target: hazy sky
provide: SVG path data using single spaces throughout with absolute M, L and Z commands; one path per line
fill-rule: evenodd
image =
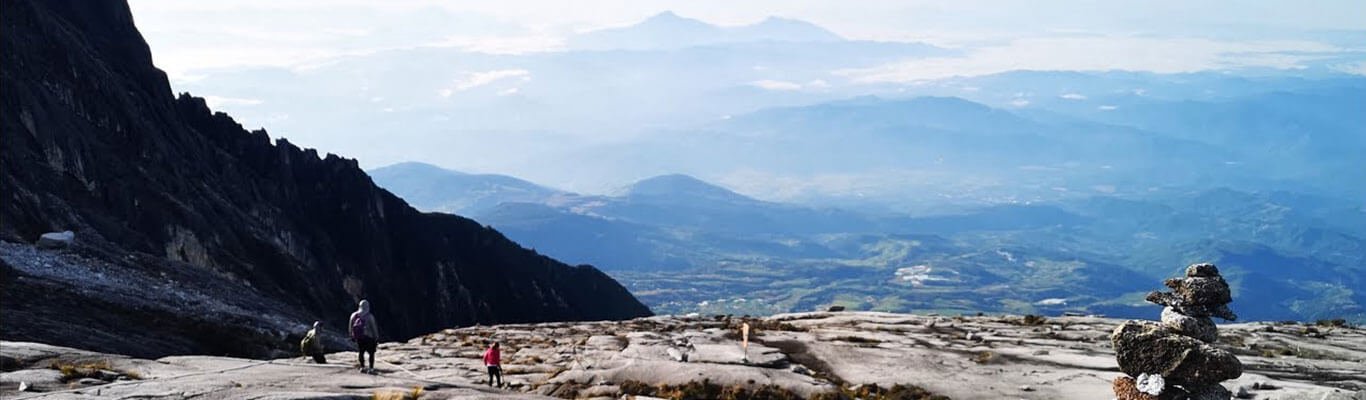
M 803 1 L 781 0 L 735 1 L 657 1 L 625 0 L 555 1 L 519 0 L 438 2 L 407 0 L 372 1 L 264 0 L 213 2 L 166 0 L 131 0 L 137 24 L 152 45 L 157 64 L 178 80 L 196 78 L 196 70 L 253 65 L 294 66 L 341 55 L 415 46 L 442 45 L 491 52 L 555 51 L 573 33 L 634 23 L 666 10 L 715 24 L 740 25 L 776 16 L 810 21 L 848 38 L 890 41 L 921 41 L 948 47 L 973 50 L 963 57 L 887 66 L 865 71 L 845 71 L 872 80 L 895 80 L 940 77 L 936 70 L 987 73 L 1010 69 L 1123 69 L 1181 72 L 1239 64 L 1287 69 L 1308 58 L 1345 51 L 1360 52 L 1366 45 L 1366 8 L 1357 0 L 1303 1 L 1152 1 L 1130 2 L 1079 0 L 1031 2 L 1011 1 Z M 1343 64 L 1340 69 L 1366 73 L 1366 63 Z
M 577 0 L 573 1 L 515 0 L 438 2 L 411 0 L 234 0 L 224 1 L 130 0 L 137 25 L 151 46 L 156 64 L 168 72 L 177 91 L 188 89 L 249 127 L 263 127 L 300 145 L 357 158 L 367 168 L 415 159 L 465 171 L 506 173 L 565 188 L 594 191 L 612 183 L 610 177 L 584 183 L 582 174 L 544 163 L 532 149 L 606 138 L 602 126 L 578 129 L 557 125 L 555 132 L 514 134 L 492 129 L 461 129 L 458 134 L 415 130 L 405 139 L 384 136 L 383 130 L 351 127 L 381 126 L 393 119 L 392 110 L 442 109 L 451 100 L 496 105 L 503 95 L 530 96 L 535 87 L 552 88 L 558 83 L 516 62 L 447 72 L 453 81 L 441 87 L 422 88 L 420 100 L 406 100 L 408 87 L 386 79 L 385 95 L 368 94 L 361 83 L 340 81 L 320 89 L 301 78 L 298 85 L 232 80 L 226 71 L 258 66 L 284 67 L 300 77 L 340 56 L 376 53 L 383 50 L 435 46 L 488 53 L 513 54 L 564 51 L 570 36 L 593 30 L 631 25 L 665 11 L 719 25 L 732 26 L 756 23 L 772 16 L 809 21 L 848 39 L 926 43 L 951 49 L 951 55 L 846 65 L 832 62 L 831 70 L 797 80 L 781 76 L 736 83 L 799 97 L 804 91 L 836 91 L 854 96 L 876 87 L 913 86 L 923 80 L 989 74 L 1011 70 L 1144 71 L 1170 73 L 1257 68 L 1296 72 L 1307 67 L 1366 75 L 1366 9 L 1360 0 L 1295 1 L 1125 1 L 1069 0 L 1062 1 L 774 0 L 734 1 Z M 328 131 L 334 117 L 325 112 L 286 113 L 279 104 L 309 104 L 300 88 L 369 100 L 370 113 L 353 110 L 345 127 Z M 735 179 L 717 178 L 736 187 L 742 181 L 787 182 L 739 174 Z M 450 116 L 411 115 L 417 128 L 428 117 L 451 120 Z M 459 127 L 478 119 L 467 118 L 432 126 Z M 669 168 L 658 171 L 639 169 L 637 173 L 688 172 Z M 565 159 L 563 165 L 577 165 L 579 160 Z

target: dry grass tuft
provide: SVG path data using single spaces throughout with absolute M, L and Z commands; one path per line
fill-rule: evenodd
M 136 371 L 114 369 L 109 360 L 101 360 L 99 361 L 81 363 L 54 361 L 49 365 L 49 368 L 59 371 L 61 375 L 60 381 L 64 383 L 78 380 L 86 378 L 93 378 L 108 382 L 116 379 L 122 377 L 139 380 L 143 378 L 142 374 Z
M 416 400 L 421 398 L 424 394 L 424 389 L 418 385 L 408 391 L 392 390 L 379 392 L 379 391 L 373 393 L 371 397 L 372 400 Z
M 951 400 L 947 397 L 932 393 L 925 389 L 914 385 L 897 384 L 890 388 L 884 389 L 875 384 L 867 384 L 853 389 L 842 387 L 835 391 L 814 395 L 811 400 L 850 400 L 854 399 L 869 400 Z
M 981 351 L 972 357 L 972 361 L 979 364 L 989 364 L 995 362 L 1000 358 L 993 352 L 989 351 Z

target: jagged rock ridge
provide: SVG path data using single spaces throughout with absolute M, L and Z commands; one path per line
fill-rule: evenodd
M 159 352 L 136 344 L 138 336 L 224 334 L 218 324 L 251 325 L 253 316 L 316 316 L 332 327 L 342 326 L 357 297 L 371 298 L 387 339 L 405 338 L 447 327 L 480 323 L 617 319 L 649 315 L 650 311 L 608 276 L 589 266 L 572 267 L 520 247 L 494 230 L 459 216 L 419 213 L 396 196 L 375 186 L 354 160 L 300 148 L 280 138 L 273 144 L 264 130 L 248 132 L 226 114 L 212 112 L 200 97 L 172 95 L 165 73 L 158 70 L 125 2 L 5 1 L 3 17 L 2 119 L 4 147 L 0 147 L 0 239 L 30 243 L 47 231 L 75 230 L 81 257 L 101 259 L 113 266 L 149 272 L 132 283 L 153 291 L 170 273 L 187 280 L 196 276 L 187 269 L 205 269 L 204 277 L 243 296 L 263 298 L 258 306 L 239 313 L 246 321 L 196 320 L 194 330 L 166 332 L 162 327 L 195 315 L 145 315 L 147 310 L 109 303 L 101 294 L 53 280 L 38 288 L 32 264 L 13 255 L 4 264 L 5 307 L 7 320 L 30 319 L 28 325 L 5 324 L 1 337 L 89 347 L 60 328 L 78 321 L 63 318 L 129 313 L 127 317 L 105 320 L 103 329 L 129 335 L 124 347 L 93 349 L 152 356 Z M 216 339 L 192 340 L 161 353 L 206 351 L 253 356 L 264 355 L 260 348 L 286 348 L 277 331 L 262 333 L 257 347 L 209 345 Z M 195 304 L 182 304 L 191 314 Z

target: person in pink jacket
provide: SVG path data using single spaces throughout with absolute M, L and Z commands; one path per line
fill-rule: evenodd
M 484 353 L 483 358 L 484 364 L 486 365 L 489 376 L 489 385 L 493 387 L 496 377 L 497 381 L 497 386 L 501 387 L 503 383 L 501 375 L 501 356 L 499 343 L 494 340 Z

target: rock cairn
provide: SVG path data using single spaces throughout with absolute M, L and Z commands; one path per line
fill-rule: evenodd
M 1114 379 L 1113 387 L 1117 400 L 1230 400 L 1233 394 L 1218 382 L 1240 377 L 1243 367 L 1235 355 L 1211 345 L 1218 339 L 1217 329 L 1211 317 L 1233 320 L 1237 317 L 1227 306 L 1232 300 L 1229 287 L 1214 264 L 1195 264 L 1186 268 L 1185 277 L 1168 279 L 1164 283 L 1172 292 L 1155 291 L 1148 294 L 1145 300 L 1165 307 L 1161 314 L 1161 323 L 1130 320 L 1117 327 L 1111 337 L 1120 369 L 1127 375 Z

